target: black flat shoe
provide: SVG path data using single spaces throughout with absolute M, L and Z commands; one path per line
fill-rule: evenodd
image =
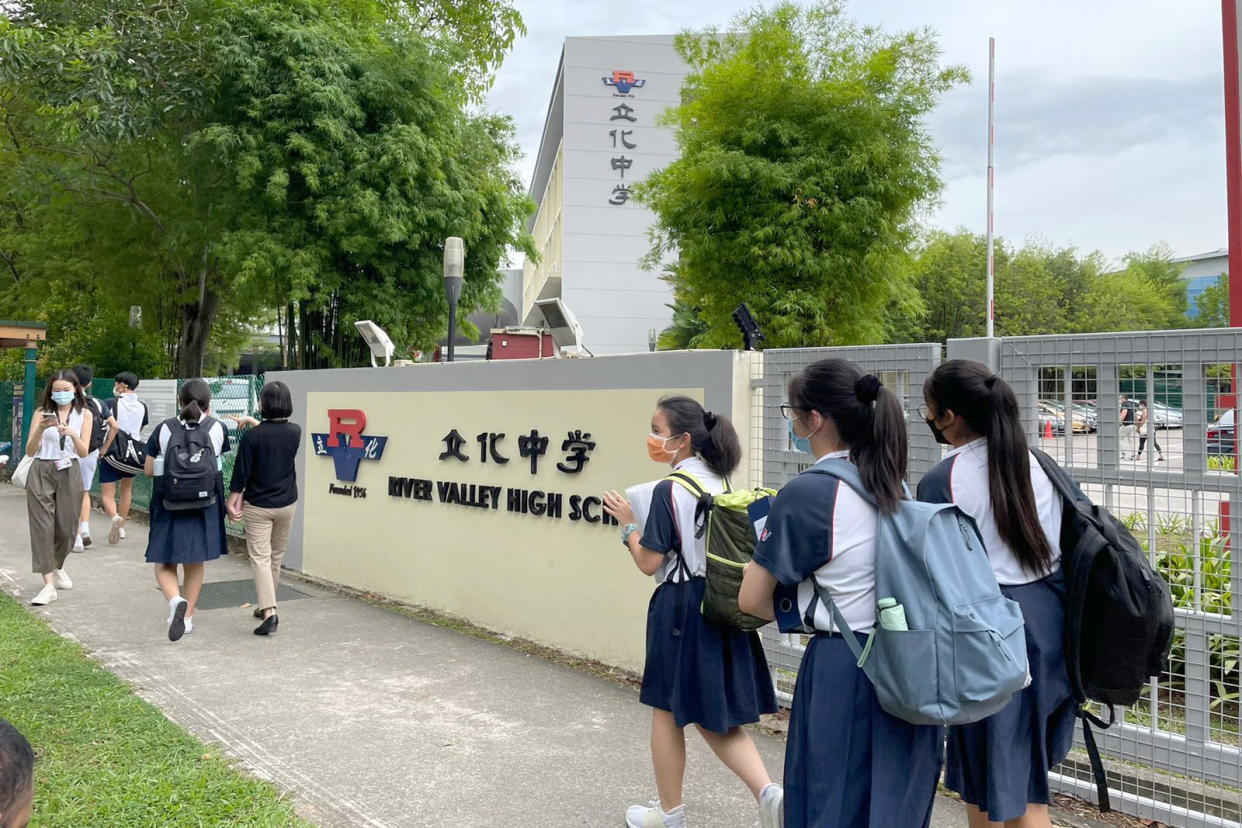
M 261 619 L 263 614 L 263 608 L 256 608 L 253 612 L 253 617 L 257 619 Z
M 254 630 L 254 635 L 266 636 L 277 631 L 278 623 L 278 616 L 274 614 L 262 622 L 262 624 Z

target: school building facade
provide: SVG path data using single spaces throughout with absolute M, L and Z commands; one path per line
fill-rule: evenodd
M 687 69 L 674 48 L 674 35 L 642 36 L 572 37 L 565 39 L 529 192 L 539 207 L 528 224 L 541 258 L 527 262 L 523 271 L 520 314 L 526 324 L 541 325 L 536 300 L 558 298 L 569 308 L 583 328 L 583 344 L 594 354 L 647 352 L 652 330 L 657 334 L 670 323 L 672 292 L 658 268 L 647 270 L 639 263 L 651 248 L 648 232 L 655 216 L 631 197 L 632 185 L 678 158 L 675 132 L 656 123 L 663 110 L 678 104 Z

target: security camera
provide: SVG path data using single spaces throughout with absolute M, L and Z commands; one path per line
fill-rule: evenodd
M 376 360 L 382 358 L 386 367 L 390 364 L 395 347 L 388 335 L 375 323 L 369 320 L 355 321 L 355 327 L 366 342 L 371 352 L 371 361 L 372 367 L 377 367 Z

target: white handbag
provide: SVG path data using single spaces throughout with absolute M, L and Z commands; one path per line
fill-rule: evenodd
M 12 483 L 20 488 L 26 488 L 29 473 L 34 461 L 34 457 L 30 456 L 24 456 L 19 463 L 11 478 Z

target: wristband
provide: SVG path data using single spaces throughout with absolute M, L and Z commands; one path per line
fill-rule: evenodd
M 631 523 L 624 525 L 621 532 L 623 545 L 628 546 L 628 540 L 631 534 L 638 531 L 638 527 L 635 523 Z

